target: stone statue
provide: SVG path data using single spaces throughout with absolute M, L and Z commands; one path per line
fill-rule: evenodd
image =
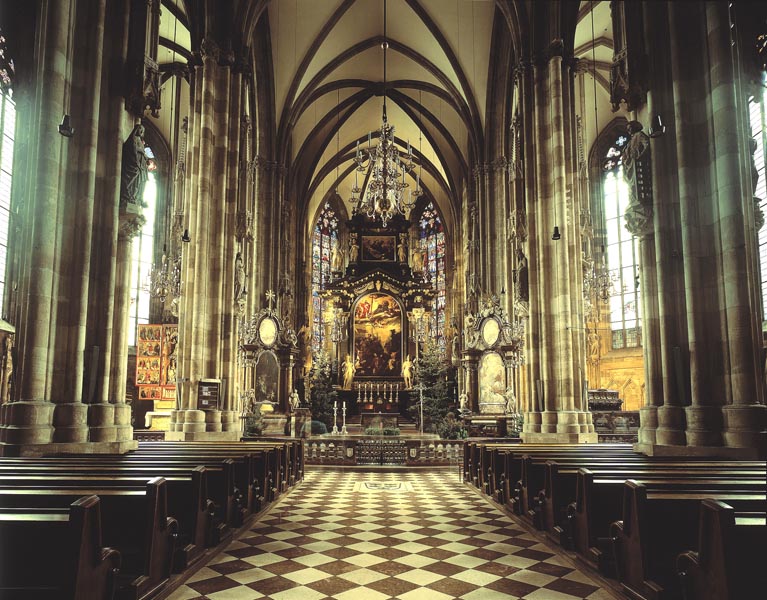
M 600 337 L 596 331 L 593 330 L 588 333 L 589 354 L 589 358 L 591 362 L 595 364 L 599 361 L 600 349 Z
M 122 149 L 122 162 L 120 206 L 124 208 L 129 205 L 143 207 L 143 194 L 148 175 L 147 161 L 145 151 L 145 145 L 143 140 L 144 128 L 142 124 L 136 124 L 129 137 L 124 143 Z
M 404 379 L 404 383 L 405 389 L 412 389 L 412 362 L 408 354 L 402 364 L 402 375 Z
M 630 139 L 621 155 L 623 166 L 623 175 L 628 187 L 630 198 L 624 217 L 626 229 L 634 235 L 639 236 L 647 235 L 653 231 L 653 203 L 650 176 L 649 138 L 642 130 L 642 125 L 637 121 L 630 121 L 627 127 Z
M 423 271 L 423 254 L 420 249 L 415 248 L 417 249 L 413 249 L 412 256 L 412 271 L 419 272 Z
M 512 388 L 508 387 L 506 390 L 504 395 L 506 399 L 506 412 L 510 414 L 515 414 L 517 409 L 517 404 L 515 395 Z
M 459 412 L 464 414 L 467 410 L 468 398 L 468 396 L 464 390 L 459 396 Z
M 344 253 L 342 248 L 340 248 L 338 244 L 333 246 L 331 253 L 331 270 L 334 272 L 340 272 L 343 267 L 343 257 Z
M 529 285 L 528 262 L 523 250 L 520 245 L 517 249 L 517 264 L 516 277 L 515 281 L 516 285 L 515 289 L 517 301 L 525 302 L 529 302 Z
M 13 401 L 14 369 L 14 335 L 7 335 L 5 338 L 2 359 L 2 374 L 3 378 L 2 385 L 2 395 L 0 398 L 0 403 L 7 403 Z
M 398 245 L 398 258 L 400 263 L 407 263 L 407 238 L 406 234 L 400 234 L 400 241 Z
M 246 276 L 243 259 L 241 253 L 237 252 L 235 260 L 234 273 L 234 302 L 236 304 L 243 300 L 246 294 Z
M 289 402 L 291 410 L 294 411 L 300 407 L 300 399 L 299 395 L 294 388 L 289 395 Z
M 349 245 L 349 263 L 356 263 L 358 259 L 359 248 L 357 244 L 357 238 L 356 234 L 351 234 L 351 237 Z
M 343 383 L 343 389 L 348 390 L 352 390 L 352 384 L 354 376 L 356 369 L 354 362 L 350 354 L 347 354 L 343 367 L 344 382 Z

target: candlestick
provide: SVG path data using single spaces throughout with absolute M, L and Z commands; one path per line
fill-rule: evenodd
M 346 418 L 346 403 L 344 400 L 342 411 L 342 417 L 343 417 L 341 433 L 343 435 L 347 435 Z

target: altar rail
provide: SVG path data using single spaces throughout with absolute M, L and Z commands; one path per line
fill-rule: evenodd
M 306 449 L 305 462 L 310 465 L 405 465 L 409 466 L 428 465 L 446 465 L 463 464 L 463 442 L 459 440 L 436 440 L 404 438 L 395 436 L 352 438 L 340 436 L 324 436 L 320 438 L 312 438 L 306 441 Z

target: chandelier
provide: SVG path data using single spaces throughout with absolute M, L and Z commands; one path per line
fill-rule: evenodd
M 169 295 L 172 299 L 178 297 L 181 292 L 181 254 L 177 253 L 169 259 L 166 252 L 166 248 L 164 246 L 161 261 L 159 265 L 153 264 L 152 268 L 150 272 L 148 286 L 150 295 L 158 299 L 164 304 Z
M 412 149 L 408 141 L 407 154 L 401 155 L 394 136 L 395 127 L 388 122 L 386 108 L 387 65 L 386 54 L 388 46 L 386 23 L 387 6 L 384 1 L 383 80 L 383 97 L 382 124 L 378 134 L 378 141 L 375 147 L 371 147 L 371 133 L 368 134 L 368 148 L 361 148 L 358 140 L 354 160 L 357 166 L 356 171 L 367 174 L 367 183 L 364 195 L 360 196 L 361 190 L 358 186 L 355 173 L 355 183 L 352 189 L 352 202 L 356 202 L 355 212 L 365 214 L 372 219 L 380 219 L 384 228 L 397 213 L 405 216 L 409 213 L 418 197 L 423 194 L 420 185 L 420 173 L 418 174 L 415 192 L 410 191 L 406 178 L 407 174 L 413 172 L 416 166 L 413 160 Z
M 585 270 L 584 274 L 583 287 L 584 298 L 587 304 L 586 308 L 593 310 L 591 304 L 591 300 L 594 296 L 603 302 L 607 302 L 614 293 L 618 278 L 617 274 L 609 270 L 606 265 L 604 247 L 602 247 L 601 260 L 597 263 L 593 263 L 590 269 Z

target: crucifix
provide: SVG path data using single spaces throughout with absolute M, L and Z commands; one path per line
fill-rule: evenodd
M 272 313 L 273 311 L 273 304 L 276 297 L 274 291 L 270 289 L 266 291 L 265 295 L 269 306 L 268 307 L 269 312 Z

